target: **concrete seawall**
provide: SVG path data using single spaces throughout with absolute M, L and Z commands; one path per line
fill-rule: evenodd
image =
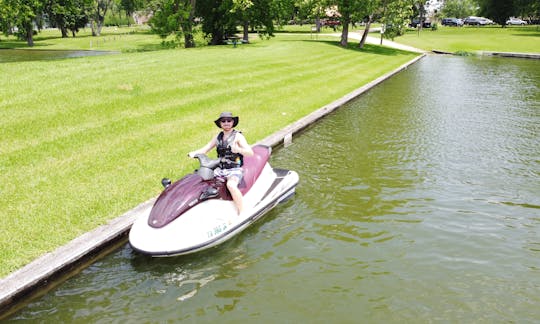
M 496 52 L 484 51 L 480 53 L 485 56 L 491 56 L 506 57 L 523 58 L 536 59 L 540 59 L 540 53 L 527 53 L 507 52 Z
M 24 306 L 25 302 L 44 294 L 66 279 L 76 274 L 93 262 L 126 243 L 127 235 L 132 224 L 140 215 L 149 212 L 156 198 L 152 198 L 106 224 L 73 240 L 67 244 L 50 253 L 44 255 L 17 271 L 0 280 L 0 319 L 11 314 Z M 294 136 L 310 125 L 387 79 L 407 68 L 426 55 L 422 54 L 392 71 L 339 99 L 319 109 L 256 143 L 275 147 L 292 141 Z

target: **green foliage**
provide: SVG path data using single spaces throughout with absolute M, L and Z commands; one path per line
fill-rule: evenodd
M 455 51 L 454 55 L 461 56 L 471 56 L 476 55 L 470 52 L 465 51 L 461 51 L 461 50 L 456 52 Z
M 74 35 L 88 23 L 88 18 L 86 14 L 87 11 L 90 7 L 87 1 L 77 0 L 50 0 L 47 5 L 45 11 L 49 17 L 50 23 L 61 31 L 62 37 L 68 37 L 68 29 Z
M 15 29 L 18 37 L 27 41 L 28 46 L 33 46 L 34 24 L 37 17 L 43 14 L 43 2 L 39 0 L 3 0 L 2 4 L 2 12 L 4 16 L 0 19 L 3 21 L 0 25 L 2 27 L 2 31 L 7 35 L 11 33 Z
M 383 13 L 381 18 L 381 22 L 384 23 L 385 28 L 383 36 L 388 39 L 394 39 L 395 37 L 403 35 L 406 29 L 409 20 L 413 12 L 412 5 L 410 0 L 382 0 Z
M 203 17 L 202 26 L 202 31 L 211 38 L 210 43 L 212 45 L 219 45 L 223 44 L 226 37 L 234 35 L 236 32 L 237 21 L 235 12 L 233 12 L 233 0 L 198 0 L 196 8 L 196 16 Z
M 478 6 L 475 0 L 446 0 L 442 9 L 442 13 L 444 17 L 449 17 L 464 18 L 468 16 L 473 16 L 477 14 L 477 8 Z
M 156 0 L 152 2 L 152 9 L 153 15 L 149 22 L 154 32 L 164 39 L 172 35 L 176 38 L 175 44 L 184 44 L 185 47 L 194 47 L 193 36 L 193 19 L 192 15 L 194 10 L 192 1 L 186 0 Z
M 105 16 L 104 23 L 105 26 L 117 26 L 117 27 L 130 25 L 134 23 L 133 17 L 129 15 L 125 15 L 115 14 L 112 12 L 107 12 L 109 13 Z
M 509 17 L 514 16 L 517 12 L 517 6 L 514 0 L 480 0 L 480 14 L 484 16 L 488 17 L 497 23 L 501 25 L 505 25 Z

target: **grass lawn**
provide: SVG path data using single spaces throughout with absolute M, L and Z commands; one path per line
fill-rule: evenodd
M 441 50 L 449 52 L 466 52 L 487 51 L 510 52 L 535 53 L 540 53 L 540 26 L 509 26 L 505 28 L 498 26 L 486 26 L 480 27 L 472 26 L 458 27 L 440 26 L 434 31 L 429 29 L 425 29 L 420 32 L 414 30 L 410 30 L 403 36 L 396 38 L 394 41 L 426 50 Z
M 338 47 L 338 39 L 319 37 L 316 42 L 309 35 L 281 34 L 270 40 L 253 39 L 250 45 L 208 47 L 147 52 L 159 47 L 160 38 L 140 31 L 130 33 L 108 29 L 101 38 L 86 37 L 60 39 L 58 31 L 36 37 L 36 49 L 95 49 L 122 50 L 123 54 L 43 61 L 0 63 L 0 129 L 2 136 L 0 151 L 0 171 L 3 175 L 0 190 L 0 278 L 23 266 L 34 259 L 107 222 L 161 192 L 160 179 L 165 176 L 176 178 L 196 168 L 196 161 L 185 156 L 188 152 L 205 144 L 218 130 L 212 122 L 221 111 L 230 110 L 242 117 L 239 126 L 251 144 L 257 141 L 412 59 L 416 54 L 369 45 L 363 50 Z M 0 47 L 24 47 L 23 43 L 0 37 Z

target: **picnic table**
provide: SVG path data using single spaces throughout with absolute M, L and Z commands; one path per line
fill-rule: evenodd
M 236 36 L 232 36 L 228 37 L 228 41 L 229 39 L 232 43 L 234 48 L 235 46 L 236 48 L 236 46 L 238 42 L 239 39 L 240 41 L 240 37 Z

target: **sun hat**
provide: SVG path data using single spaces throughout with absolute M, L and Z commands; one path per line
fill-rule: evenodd
M 235 127 L 238 125 L 239 121 L 239 117 L 237 116 L 232 116 L 234 115 L 230 112 L 222 112 L 219 117 L 219 118 L 214 121 L 214 122 L 218 128 L 221 128 L 220 121 L 223 118 L 229 118 L 233 119 L 233 127 Z

